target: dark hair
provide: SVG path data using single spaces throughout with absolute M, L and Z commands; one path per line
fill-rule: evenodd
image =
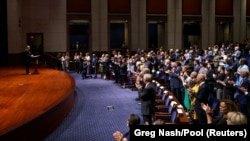
M 233 77 L 234 76 L 234 72 L 232 68 L 226 68 L 228 69 L 224 69 L 229 73 L 227 74 L 229 77 Z
M 225 72 L 225 67 L 223 66 L 219 66 L 223 72 L 224 70 Z
M 224 102 L 226 106 L 228 111 L 230 112 L 233 111 L 237 111 L 235 112 L 239 111 L 238 107 L 234 101 L 228 99 L 224 99 L 219 102 Z
M 140 125 L 141 119 L 140 121 L 140 117 L 136 114 L 132 114 L 129 116 L 128 123 L 129 127 L 133 126 L 134 125 Z
M 243 64 L 247 64 L 247 62 L 246 58 L 243 57 L 240 59 Z

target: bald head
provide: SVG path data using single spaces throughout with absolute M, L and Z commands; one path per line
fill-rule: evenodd
M 197 73 L 198 72 L 195 71 L 191 72 L 190 77 L 192 78 L 196 78 L 197 77 Z
M 144 82 L 151 82 L 152 80 L 152 75 L 150 74 L 144 74 L 143 76 Z
M 196 78 L 196 82 L 199 84 L 204 81 L 205 81 L 205 75 L 203 74 L 198 74 Z

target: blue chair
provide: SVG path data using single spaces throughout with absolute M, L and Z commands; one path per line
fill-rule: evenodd
M 175 101 L 171 101 L 169 105 L 167 102 L 163 105 L 156 105 L 155 108 L 155 113 L 156 117 L 158 115 L 170 115 L 171 114 L 173 109 L 176 108 L 176 107 L 178 103 Z
M 173 109 L 171 113 L 172 114 L 159 114 L 155 115 L 155 119 L 158 120 L 156 119 L 160 119 L 164 121 L 164 124 L 177 124 L 179 120 L 178 121 L 179 117 L 178 112 L 176 108 L 177 107 L 173 107 Z

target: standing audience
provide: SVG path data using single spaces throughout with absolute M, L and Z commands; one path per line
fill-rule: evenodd
M 143 77 L 143 82 L 145 83 L 145 87 L 144 88 L 140 87 L 138 87 L 140 95 L 141 103 L 141 112 L 143 116 L 143 121 L 145 125 L 152 125 L 153 121 L 152 119 L 155 111 L 154 112 L 155 107 L 155 103 L 156 91 L 155 86 L 152 82 L 152 75 L 150 74 L 144 74 Z
M 95 79 L 100 72 L 102 78 L 110 80 L 114 80 L 124 88 L 126 84 L 131 77 L 127 76 L 134 76 L 135 86 L 138 91 L 138 96 L 136 100 L 140 101 L 141 107 L 141 112 L 143 119 L 143 124 L 148 125 L 153 125 L 152 115 L 154 114 L 155 98 L 156 94 L 155 85 L 151 82 L 154 78 L 162 84 L 167 90 L 171 91 L 181 104 L 183 104 L 185 98 L 190 106 L 184 105 L 187 111 L 193 111 L 197 124 L 203 125 L 206 124 L 226 124 L 227 120 L 234 124 L 233 118 L 229 119 L 228 112 L 241 112 L 239 113 L 233 113 L 244 120 L 244 118 L 241 114 L 245 115 L 248 119 L 250 118 L 249 85 L 249 66 L 242 50 L 238 44 L 233 44 L 229 42 L 221 43 L 221 47 L 218 45 L 211 46 L 203 50 L 196 46 L 197 47 L 192 46 L 184 52 L 180 49 L 172 49 L 166 50 L 162 47 L 155 51 L 151 50 L 147 52 L 147 51 L 138 48 L 137 52 L 133 56 L 132 52 L 125 54 L 114 50 L 111 55 L 103 53 L 100 58 L 93 54 L 91 59 L 87 51 L 84 57 L 81 52 L 73 60 L 80 63 L 77 66 L 77 72 L 84 72 L 81 77 L 85 78 L 92 68 L 92 70 Z M 211 96 L 215 99 L 220 101 L 220 116 L 215 118 L 211 115 L 213 106 L 209 105 Z M 67 55 L 60 55 L 60 64 L 63 70 L 69 70 L 65 62 Z M 232 108 L 233 103 L 237 104 L 238 109 Z M 27 75 L 30 71 L 26 71 Z

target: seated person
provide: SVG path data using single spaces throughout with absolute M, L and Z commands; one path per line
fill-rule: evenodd
M 220 116 L 214 117 L 212 115 L 212 111 L 213 109 L 207 105 L 203 104 L 200 105 L 202 105 L 202 109 L 206 112 L 207 120 L 207 124 L 222 125 L 227 125 L 227 114 L 230 112 L 238 112 L 238 108 L 235 102 L 231 100 L 223 99 L 225 100 L 221 100 L 220 103 L 219 108 L 220 112 Z
M 164 120 L 160 119 L 158 119 L 154 121 L 153 124 L 154 125 L 164 125 Z
M 113 138 L 114 136 L 115 141 L 130 141 L 130 131 L 129 131 L 124 134 L 119 131 L 117 131 L 113 133 Z M 140 117 L 136 114 L 130 114 L 128 118 L 127 125 L 129 128 L 134 125 L 140 125 L 141 123 Z
M 239 112 L 228 112 L 227 115 L 227 121 L 226 119 L 227 125 L 247 125 L 247 118 L 243 113 Z

